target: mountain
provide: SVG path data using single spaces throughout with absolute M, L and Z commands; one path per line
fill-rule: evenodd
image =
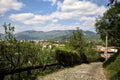
M 88 31 L 84 31 L 83 30 L 84 34 L 89 35 L 96 35 L 96 33 L 91 31 L 86 30 Z
M 40 39 L 46 40 L 50 40 L 55 38 L 58 37 L 65 35 L 69 35 L 74 31 L 72 30 L 57 30 L 45 32 L 41 31 L 33 31 L 29 30 L 31 31 L 26 31 L 15 34 L 17 39 L 19 40 L 23 39 L 32 40 L 42 40 Z
M 74 31 L 76 30 L 56 30 L 45 32 L 41 31 L 29 30 L 27 31 L 25 31 L 18 33 L 15 34 L 17 39 L 20 40 L 26 39 L 27 40 L 64 40 L 68 39 L 73 32 Z M 83 31 L 85 35 L 95 35 L 97 34 L 91 31 Z

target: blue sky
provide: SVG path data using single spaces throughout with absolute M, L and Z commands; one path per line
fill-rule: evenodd
M 76 27 L 78 27 L 83 30 L 86 30 L 95 31 L 94 22 L 95 24 L 95 18 L 99 15 L 103 16 L 101 15 L 107 10 L 106 6 L 108 2 L 108 0 L 0 0 L 0 33 L 4 31 L 2 27 L 2 25 L 5 23 L 3 22 L 10 23 L 15 26 L 15 32 L 19 32 L 27 30 L 47 31 L 54 30 L 69 30 L 76 29 Z

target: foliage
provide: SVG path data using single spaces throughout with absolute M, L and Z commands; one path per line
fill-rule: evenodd
M 119 3 L 117 3 L 109 9 L 104 13 L 103 17 L 101 17 L 97 18 L 95 26 L 96 26 L 96 30 L 100 35 L 103 40 L 105 40 L 105 36 L 108 35 L 108 38 L 109 42 L 111 45 L 120 46 L 120 34 L 119 36 L 120 32 L 120 26 L 119 28 L 120 24 L 120 7 L 119 9 L 120 5 L 120 1 Z
M 55 52 L 52 52 L 46 49 L 42 50 L 42 47 L 40 45 L 33 43 L 35 42 L 29 41 L 17 41 L 13 33 L 14 31 L 14 27 L 9 24 L 7 25 L 6 23 L 3 25 L 5 29 L 5 40 L 0 41 L 0 72 L 9 71 L 10 71 L 21 68 L 26 67 L 38 65 L 43 65 L 48 64 L 55 63 L 55 55 L 53 53 Z M 41 71 L 39 70 L 34 70 L 30 71 L 27 71 L 19 73 L 13 74 L 6 76 L 5 75 L 5 79 L 10 80 L 25 79 L 30 80 L 31 78 L 31 80 L 35 79 L 36 75 Z M 2 78 L 4 78 L 4 74 L 3 76 Z M 1 74 L 0 77 L 1 78 Z
M 103 17 L 99 17 L 97 20 L 96 27 L 97 32 L 98 32 L 103 40 L 105 40 L 105 35 L 108 35 L 108 38 L 110 45 L 118 46 L 119 48 L 120 44 L 120 34 L 119 36 L 120 32 L 120 2 L 119 2 L 115 4 L 109 9 L 104 13 Z M 120 80 L 120 67 L 119 69 L 120 61 L 120 51 L 119 49 L 117 53 L 116 53 L 107 60 L 103 65 L 103 67 L 107 69 L 108 71 L 109 76 L 110 80 Z M 116 0 L 109 0 L 113 2 L 112 3 L 115 1 L 118 1 Z
M 90 62 L 99 61 L 100 56 L 99 53 L 95 48 L 95 44 L 92 42 L 90 42 L 86 44 L 85 51 L 84 52 L 86 56 L 88 61 Z
M 119 49 L 117 53 L 116 53 L 107 60 L 103 65 L 103 67 L 105 67 L 108 71 L 109 76 L 110 80 L 120 80 L 120 67 L 119 69 L 120 65 L 120 51 Z
M 25 42 L 11 42 L 1 41 L 0 44 L 1 44 L 0 49 L 1 54 L 0 57 L 0 66 L 1 64 L 0 69 L 0 71 L 10 71 L 23 67 L 31 66 L 40 64 L 40 62 L 38 62 L 38 56 L 37 58 L 38 54 L 37 55 L 39 48 L 34 45 L 36 44 Z M 25 78 L 25 74 L 26 76 L 26 77 L 29 75 L 26 75 L 27 72 L 24 72 L 24 74 L 22 73 L 20 73 L 21 76 L 20 77 L 24 75 Z M 12 78 L 13 80 L 15 77 L 14 78 L 15 74 L 13 75 L 9 75 L 11 76 L 10 80 Z M 17 77 L 17 74 L 16 75 Z
M 86 40 L 82 31 L 82 29 L 81 31 L 78 27 L 77 30 L 73 32 L 73 35 L 72 33 L 71 37 L 66 46 L 69 50 L 70 49 L 74 50 L 79 54 L 81 63 L 88 63 L 86 54 L 85 53 L 85 52 L 87 48 L 85 47 L 89 45 L 85 45 L 87 44 L 87 40 Z
M 119 1 L 117 0 L 109 0 L 108 6 L 111 5 L 115 4 Z
M 56 52 L 56 59 L 58 62 L 60 64 L 64 66 L 73 66 L 77 64 L 80 64 L 81 62 L 80 55 L 75 51 L 70 50 L 66 49 L 56 49 L 55 54 Z
M 77 30 L 72 33 L 74 34 L 72 34 L 70 39 L 69 42 L 69 47 L 71 47 L 71 49 L 76 50 L 80 52 L 82 52 L 84 48 L 85 44 L 85 41 L 84 36 L 82 30 L 78 30 L 80 29 L 78 27 Z
M 78 27 L 77 29 L 74 33 L 73 31 L 73 34 L 72 34 L 70 39 L 66 45 L 66 48 L 73 50 L 77 50 L 76 51 L 79 55 L 82 63 L 83 62 L 88 63 L 88 60 L 90 62 L 97 61 L 99 61 L 97 60 L 101 57 L 100 56 L 96 50 L 95 49 L 96 46 L 95 46 L 97 42 L 86 40 L 81 30 L 80 31 Z

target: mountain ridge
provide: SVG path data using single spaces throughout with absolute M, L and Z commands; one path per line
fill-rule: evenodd
M 19 40 L 27 39 L 28 40 L 52 40 L 56 38 L 60 38 L 61 36 L 61 39 L 63 35 L 65 37 L 66 36 L 67 37 L 71 35 L 75 30 L 59 30 L 45 31 L 38 31 L 32 30 L 28 30 L 26 31 L 20 32 L 15 34 L 16 38 Z M 82 32 L 86 35 L 95 35 L 97 34 L 91 31 L 84 31 Z
M 15 36 L 17 40 L 68 40 L 73 32 L 77 30 L 59 30 L 45 31 L 40 31 L 30 30 L 26 30 L 28 31 L 24 31 L 16 33 L 15 32 Z M 88 30 L 87 31 L 83 31 L 83 32 L 85 35 L 86 36 L 92 36 L 96 35 L 96 33 Z M 4 35 L 2 33 L 2 39 Z

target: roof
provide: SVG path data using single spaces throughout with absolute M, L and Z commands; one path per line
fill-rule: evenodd
M 107 52 L 111 53 L 115 53 L 119 50 L 114 47 L 115 46 L 111 47 L 106 47 L 108 48 L 98 45 L 97 48 L 98 51 L 103 52 L 107 51 Z

